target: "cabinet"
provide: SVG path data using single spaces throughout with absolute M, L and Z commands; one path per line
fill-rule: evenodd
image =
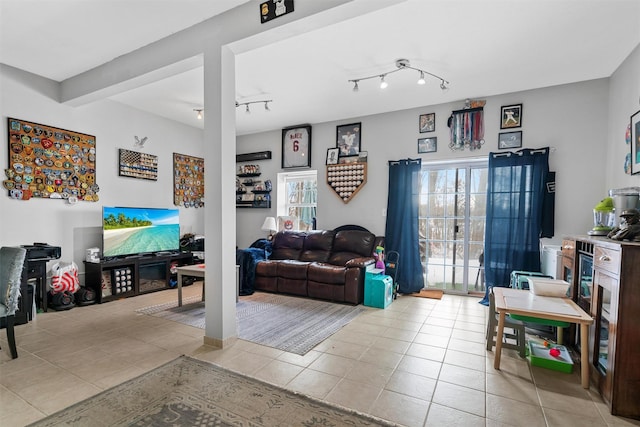
M 236 177 L 236 208 L 271 208 L 271 195 L 272 185 L 270 180 L 264 181 L 258 178 L 261 176 L 260 167 L 257 165 L 242 165 L 238 167 Z
M 590 343 L 591 376 L 613 415 L 623 416 L 640 419 L 640 406 L 638 402 L 640 395 L 640 354 L 640 317 L 638 313 L 640 306 L 640 244 L 614 241 L 604 238 L 594 242 L 593 260 L 594 264 L 593 289 L 591 304 L 591 314 L 595 319 L 589 336 L 593 339 Z
M 95 263 L 85 262 L 85 284 L 96 292 L 96 301 L 100 303 L 119 298 L 134 296 L 145 293 L 162 290 L 169 288 L 172 280 L 176 280 L 176 274 L 172 271 L 175 267 L 193 264 L 193 256 L 189 251 L 176 254 L 158 255 L 146 255 L 106 261 Z

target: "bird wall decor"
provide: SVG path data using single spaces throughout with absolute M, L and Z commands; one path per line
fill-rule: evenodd
M 134 136 L 135 140 L 134 146 L 139 148 L 143 148 L 144 146 L 144 145 L 148 139 L 146 136 L 141 139 L 137 136 Z

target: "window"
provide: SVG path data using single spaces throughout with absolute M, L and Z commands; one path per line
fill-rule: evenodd
M 317 171 L 308 171 L 279 173 L 278 178 L 277 201 L 277 214 L 279 218 L 284 217 L 293 217 L 293 227 L 297 230 L 312 230 L 316 216 L 317 208 Z M 279 219 L 278 230 L 282 229 Z

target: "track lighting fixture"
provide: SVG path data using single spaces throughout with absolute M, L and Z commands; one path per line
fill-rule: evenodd
M 264 103 L 264 107 L 265 111 L 271 111 L 269 106 L 268 104 L 274 100 L 257 100 L 259 101 L 240 102 L 236 101 L 236 107 L 245 106 L 245 113 L 249 114 L 251 113 L 250 108 L 250 104 Z
M 198 120 L 202 120 L 203 116 L 203 109 L 194 109 L 194 110 L 197 114 L 196 116 Z
M 426 84 L 425 75 L 428 75 L 437 79 L 440 80 L 440 87 L 443 91 L 448 89 L 449 82 L 443 78 L 428 71 L 420 69 L 421 68 L 412 67 L 408 59 L 397 59 L 395 62 L 397 69 L 382 74 L 347 80 L 354 84 L 353 89 L 354 93 L 359 91 L 359 87 L 358 83 L 363 80 L 378 78 L 380 79 L 380 88 L 384 89 L 389 86 L 385 78 L 388 75 L 404 69 L 409 69 L 420 72 L 420 75 L 417 84 L 422 85 Z

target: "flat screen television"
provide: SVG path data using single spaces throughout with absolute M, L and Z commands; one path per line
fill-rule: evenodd
M 105 207 L 103 209 L 103 257 L 120 257 L 161 252 L 168 252 L 179 251 L 180 243 L 179 209 L 120 207 Z

